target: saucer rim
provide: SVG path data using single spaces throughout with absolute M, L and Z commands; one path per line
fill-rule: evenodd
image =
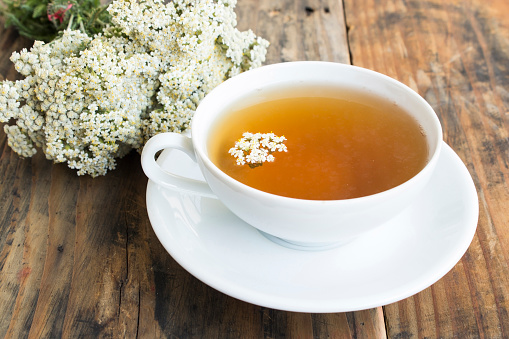
M 147 208 L 151 224 L 158 239 L 166 250 L 178 264 L 199 280 L 211 287 L 234 298 L 260 306 L 287 311 L 319 313 L 357 311 L 386 305 L 409 297 L 429 287 L 449 272 L 463 256 L 467 250 L 474 236 L 477 227 L 479 212 L 478 198 L 474 183 L 467 169 L 459 157 L 444 141 L 441 157 L 452 157 L 457 167 L 447 170 L 462 171 L 462 185 L 469 190 L 469 196 L 462 199 L 462 203 L 469 206 L 476 204 L 477 208 L 464 212 L 469 213 L 468 224 L 462 228 L 463 232 L 455 245 L 454 255 L 449 255 L 448 260 L 436 263 L 433 269 L 429 269 L 425 279 L 406 284 L 411 286 L 401 286 L 393 289 L 400 292 L 389 295 L 384 295 L 375 300 L 361 300 L 354 304 L 338 304 L 336 300 L 318 300 L 281 297 L 230 282 L 213 275 L 207 275 L 207 270 L 193 265 L 187 258 L 182 257 L 183 253 L 179 253 L 178 248 L 174 247 L 163 232 L 169 227 L 160 224 L 153 212 L 151 192 L 155 190 L 162 190 L 180 197 L 187 194 L 170 190 L 160 186 L 149 180 L 147 187 Z M 262 234 L 256 233 L 260 238 L 270 242 Z M 333 253 L 334 249 L 323 251 Z M 434 182 L 432 177 L 430 183 Z

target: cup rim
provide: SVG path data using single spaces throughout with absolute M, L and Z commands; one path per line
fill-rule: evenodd
M 422 177 L 427 175 L 435 166 L 440 155 L 443 141 L 442 127 L 437 115 L 429 103 L 410 87 L 386 75 L 369 69 L 347 64 L 323 61 L 293 61 L 266 65 L 242 73 L 227 80 L 212 90 L 202 101 L 196 111 L 191 123 L 191 137 L 196 155 L 207 169 L 217 178 L 225 182 L 236 191 L 242 190 L 246 194 L 254 198 L 276 201 L 280 204 L 299 204 L 309 206 L 325 206 L 337 204 L 356 204 L 360 202 L 371 202 L 375 200 L 383 200 L 403 190 L 412 185 Z M 220 95 L 239 82 L 247 81 L 251 77 L 280 68 L 292 68 L 295 67 L 328 67 L 350 69 L 358 72 L 377 77 L 404 90 L 428 112 L 436 130 L 435 149 L 429 149 L 430 156 L 425 166 L 416 174 L 405 182 L 384 191 L 364 196 L 345 199 L 327 200 L 305 199 L 283 196 L 263 191 L 247 185 L 229 176 L 217 167 L 208 156 L 206 148 L 206 136 L 195 132 L 195 125 L 199 125 L 201 121 L 194 118 L 207 114 L 206 109 L 213 96 Z

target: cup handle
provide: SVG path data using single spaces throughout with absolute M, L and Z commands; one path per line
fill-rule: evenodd
M 196 194 L 204 197 L 217 198 L 205 181 L 197 180 L 174 174 L 166 171 L 156 162 L 155 157 L 156 153 L 166 148 L 170 148 L 182 151 L 196 163 L 196 158 L 191 138 L 177 133 L 166 132 L 158 134 L 150 138 L 144 147 L 141 156 L 141 162 L 143 170 L 148 178 L 160 185 L 174 190 L 183 191 Z

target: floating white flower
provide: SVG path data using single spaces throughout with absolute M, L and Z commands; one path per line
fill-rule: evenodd
M 237 165 L 242 165 L 247 164 L 252 168 L 260 166 L 265 162 L 272 162 L 276 159 L 271 153 L 278 152 L 287 152 L 287 148 L 284 142 L 287 139 L 283 136 L 279 137 L 272 133 L 255 133 L 245 132 L 239 140 L 235 142 L 235 146 L 228 151 L 236 160 Z

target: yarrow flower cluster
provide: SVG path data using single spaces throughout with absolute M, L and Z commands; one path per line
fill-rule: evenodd
M 249 31 L 241 32 L 236 29 L 235 0 L 176 0 L 166 4 L 161 0 L 116 0 L 107 7 L 113 24 L 92 38 L 78 31 L 65 30 L 62 37 L 49 43 L 36 41 L 31 49 L 13 53 L 11 58 L 16 70 L 26 77 L 16 82 L 6 81 L 0 84 L 0 122 L 9 123 L 4 126 L 9 146 L 22 157 L 30 157 L 36 153 L 37 148 L 41 148 L 48 159 L 58 162 L 66 162 L 70 168 L 77 169 L 78 175 L 87 174 L 94 176 L 102 175 L 115 167 L 117 159 L 134 149 L 141 151 L 145 142 L 153 135 L 163 132 L 181 132 L 186 130 L 201 99 L 216 86 L 226 79 L 246 70 L 259 67 L 265 59 L 268 42 Z
M 272 133 L 256 133 L 244 132 L 242 138 L 235 142 L 235 146 L 228 151 L 236 160 L 237 165 L 242 165 L 247 164 L 252 168 L 260 166 L 265 162 L 272 162 L 276 159 L 271 153 L 278 152 L 287 152 L 287 148 L 283 142 L 287 139 L 283 136 L 279 137 Z

